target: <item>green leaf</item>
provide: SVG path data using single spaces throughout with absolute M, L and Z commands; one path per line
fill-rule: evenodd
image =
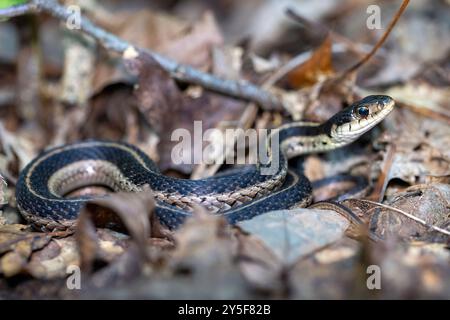
M 10 7 L 16 5 L 22 4 L 27 2 L 27 0 L 0 0 L 0 9 L 2 9 Z

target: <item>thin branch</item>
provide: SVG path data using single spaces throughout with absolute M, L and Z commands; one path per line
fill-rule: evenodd
M 387 29 L 370 52 L 354 65 L 342 73 L 339 78 L 343 78 L 352 73 L 353 73 L 369 60 L 377 51 L 382 45 L 385 41 L 393 29 L 397 22 L 409 3 L 409 0 L 403 0 L 402 4 L 393 19 L 390 23 Z
M 80 20 L 80 30 L 96 39 L 105 49 L 122 54 L 129 48 L 134 47 L 141 54 L 149 55 L 159 63 L 163 69 L 170 73 L 175 79 L 185 82 L 198 85 L 210 90 L 237 98 L 255 102 L 266 110 L 279 110 L 283 109 L 282 103 L 277 97 L 257 86 L 246 81 L 236 81 L 220 78 L 211 74 L 202 72 L 190 66 L 179 63 L 169 58 L 147 49 L 137 47 L 97 26 L 83 15 Z M 4 16 L 9 17 L 31 12 L 45 12 L 62 21 L 68 21 L 74 14 L 54 0 L 31 0 L 27 5 L 10 7 Z M 4 17 L 1 10 L 0 12 L 0 18 Z
M 372 201 L 363 199 L 358 200 L 360 201 L 370 203 L 377 206 L 399 213 L 421 224 L 426 227 L 430 228 L 433 230 L 444 234 L 450 236 L 450 231 L 443 229 L 433 225 L 429 224 L 424 220 L 404 211 L 391 206 Z
M 0 9 L 0 22 L 2 18 L 3 19 L 10 18 L 23 15 L 34 12 L 36 8 L 34 4 L 30 3 L 25 3 L 27 4 L 23 4 L 9 7 Z

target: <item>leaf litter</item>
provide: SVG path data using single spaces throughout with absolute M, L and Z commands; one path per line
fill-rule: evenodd
M 177 1 L 169 5 L 157 1 L 152 5 L 140 0 L 134 8 L 121 7 L 111 0 L 100 3 L 80 3 L 90 19 L 103 28 L 141 48 L 147 48 L 202 71 L 234 81 L 250 81 L 274 94 L 285 107 L 268 110 L 236 98 L 210 91 L 200 83 L 184 81 L 164 69 L 157 60 L 145 55 L 115 55 L 75 30 L 59 32 L 53 37 L 36 36 L 28 42 L 18 40 L 27 36 L 24 29 L 36 27 L 36 22 L 18 23 L 11 19 L 0 30 L 0 38 L 11 37 L 0 49 L 0 113 L 0 172 L 7 184 L 1 184 L 3 203 L 0 218 L 0 298 L 281 298 L 324 298 L 337 299 L 360 298 L 450 298 L 449 213 L 449 64 L 448 48 L 435 44 L 448 44 L 448 6 L 436 0 L 429 4 L 437 14 L 431 16 L 427 6 L 411 2 L 385 43 L 367 63 L 348 76 L 345 72 L 369 52 L 386 29 L 371 31 L 363 27 L 366 17 L 364 3 L 348 1 L 345 11 L 337 3 L 321 6 L 316 2 L 276 6 L 270 2 L 263 4 L 234 2 L 227 12 L 203 3 L 198 6 L 184 6 Z M 14 192 L 19 171 L 40 151 L 50 146 L 90 138 L 125 140 L 139 146 L 156 162 L 163 173 L 182 178 L 210 175 L 221 168 L 173 164 L 170 153 L 175 143 L 169 138 L 174 129 L 183 128 L 193 133 L 195 120 L 202 121 L 202 129 L 237 127 L 276 127 L 293 119 L 323 121 L 356 99 L 372 93 L 391 95 L 398 104 L 389 117 L 351 146 L 325 154 L 306 156 L 303 165 L 307 176 L 313 181 L 340 174 L 364 175 L 370 183 L 373 192 L 340 202 L 361 218 L 370 230 L 384 240 L 371 242 L 352 235 L 350 222 L 337 212 L 306 208 L 268 212 L 234 226 L 199 207 L 179 230 L 169 230 L 160 224 L 154 212 L 154 201 L 150 191 L 134 194 L 118 193 L 87 203 L 72 229 L 64 232 L 45 233 L 28 226 L 17 211 Z M 81 267 L 84 277 L 82 290 L 68 290 L 66 282 L 70 265 Z M 367 268 L 375 264 L 382 269 L 382 290 L 367 290 Z M 314 192 L 315 200 L 327 199 L 349 188 L 345 183 Z M 380 4 L 385 28 L 398 9 L 395 4 Z M 37 22 L 41 31 L 56 29 L 55 20 L 48 17 Z M 260 25 L 270 14 L 270 31 Z M 39 50 L 52 53 L 42 57 Z M 246 17 L 243 12 L 257 13 Z

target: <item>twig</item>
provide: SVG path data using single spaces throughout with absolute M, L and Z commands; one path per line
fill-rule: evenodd
M 393 29 L 397 22 L 400 17 L 406 8 L 410 0 L 403 0 L 402 4 L 393 19 L 390 23 L 386 31 L 373 48 L 370 52 L 354 65 L 342 73 L 339 77 L 340 79 L 344 78 L 350 74 L 353 73 L 369 60 L 377 51 L 382 45 L 385 41 Z
M 444 234 L 450 236 L 450 231 L 443 229 L 433 225 L 429 224 L 424 220 L 415 216 L 404 211 L 391 206 L 368 200 L 362 199 L 358 200 L 360 201 L 370 203 L 377 206 L 399 213 L 427 227 Z
M 283 109 L 282 103 L 277 97 L 255 85 L 243 80 L 236 81 L 220 78 L 211 74 L 202 72 L 190 66 L 179 63 L 169 58 L 147 49 L 137 47 L 97 26 L 84 16 L 80 17 L 80 30 L 96 39 L 105 49 L 122 54 L 130 47 L 134 47 L 140 54 L 149 55 L 159 63 L 163 69 L 170 73 L 175 79 L 185 82 L 195 84 L 216 92 L 242 99 L 255 102 L 266 110 L 279 110 Z M 56 1 L 52 0 L 32 0 L 26 5 L 14 6 L 0 11 L 0 18 L 15 16 L 28 13 L 45 12 L 62 21 L 66 21 L 71 18 L 73 13 L 70 12 Z
M 409 101 L 405 101 L 404 99 L 396 97 L 397 105 L 401 107 L 409 110 L 420 115 L 439 121 L 445 122 L 450 125 L 450 115 L 448 111 L 447 106 L 443 105 L 439 110 L 434 110 L 426 106 L 421 106 Z
M 34 12 L 36 8 L 34 4 L 32 3 L 25 3 L 27 4 L 22 4 L 5 8 L 1 9 L 0 8 L 0 21 L 2 20 L 1 19 L 10 18 L 23 15 L 29 13 Z

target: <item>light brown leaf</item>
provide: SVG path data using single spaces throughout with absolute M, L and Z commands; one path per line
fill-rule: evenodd
M 305 62 L 290 72 L 287 77 L 290 85 L 295 88 L 298 88 L 315 84 L 320 78 L 329 75 L 333 73 L 332 61 L 331 38 L 330 36 L 327 36 L 323 42 L 313 53 L 309 60 Z
M 153 215 L 154 201 L 150 190 L 147 185 L 142 192 L 134 193 L 128 193 L 124 192 L 114 193 L 107 197 L 88 201 L 80 214 L 77 223 L 77 230 L 76 235 L 79 248 L 82 269 L 89 273 L 92 271 L 92 265 L 95 258 L 99 257 L 99 252 L 101 249 L 97 232 L 95 228 L 96 225 L 108 226 L 124 227 L 130 235 L 132 242 L 136 244 L 142 260 L 147 257 L 146 248 L 146 242 L 152 229 L 158 234 L 159 225 Z
M 36 250 L 43 248 L 50 241 L 51 236 L 46 234 L 40 233 L 26 232 L 27 226 L 21 225 L 5 225 L 0 227 L 0 254 L 4 253 L 0 258 L 0 272 L 4 274 L 6 277 L 10 277 L 24 271 L 31 253 Z

